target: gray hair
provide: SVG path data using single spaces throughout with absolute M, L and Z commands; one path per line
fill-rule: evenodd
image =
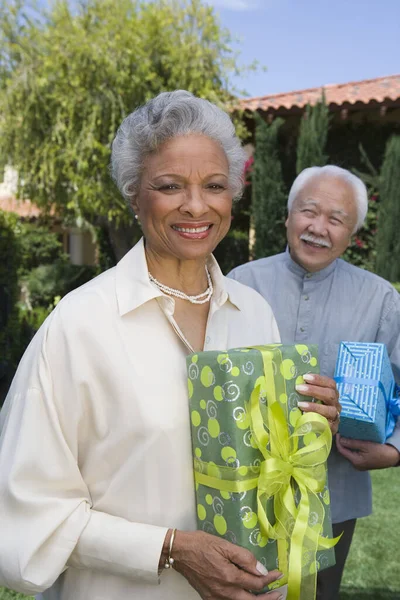
M 357 222 L 353 232 L 354 233 L 362 227 L 368 210 L 368 195 L 366 187 L 361 179 L 347 170 L 334 165 L 328 165 L 321 167 L 312 167 L 304 169 L 296 178 L 289 192 L 287 207 L 289 213 L 294 201 L 301 191 L 311 179 L 317 176 L 328 175 L 341 179 L 351 185 L 352 187 L 357 208 Z
M 246 155 L 236 134 L 234 126 L 229 116 L 221 109 L 207 100 L 200 99 L 184 89 L 171 92 L 163 92 L 127 116 L 120 126 L 112 145 L 111 164 L 111 174 L 121 193 L 129 205 L 138 193 L 144 160 L 150 154 L 154 152 L 169 139 L 183 135 L 198 134 L 206 136 L 220 144 L 227 158 L 229 167 L 229 182 L 234 199 L 242 195 L 244 183 L 244 169 Z

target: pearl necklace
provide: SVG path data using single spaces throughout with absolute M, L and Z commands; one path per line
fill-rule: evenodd
M 150 281 L 154 283 L 161 291 L 168 295 L 177 297 L 178 298 L 189 301 L 193 304 L 204 304 L 210 301 L 213 291 L 213 286 L 210 274 L 207 266 L 205 267 L 208 285 L 207 289 L 203 293 L 196 295 L 188 295 L 181 291 L 170 287 L 163 284 L 153 277 L 150 272 L 148 273 Z

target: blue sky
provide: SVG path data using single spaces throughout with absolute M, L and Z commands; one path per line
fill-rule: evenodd
M 241 61 L 245 65 L 256 59 L 267 67 L 267 71 L 249 75 L 236 81 L 235 86 L 246 90 L 250 96 L 258 96 L 335 83 L 342 83 L 393 74 L 400 74 L 400 0 L 207 0 L 219 14 L 221 24 L 230 30 L 233 35 L 240 37 Z

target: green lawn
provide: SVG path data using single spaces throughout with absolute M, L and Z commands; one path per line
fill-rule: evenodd
M 372 517 L 359 520 L 352 547 L 346 567 L 340 600 L 400 600 L 400 570 L 399 563 L 400 549 L 399 545 L 400 533 L 400 468 L 373 472 L 374 502 L 374 512 Z M 20 600 L 27 597 L 0 588 L 0 600 Z
M 345 570 L 341 600 L 400 600 L 399 538 L 400 534 L 400 469 L 389 469 L 373 472 L 374 508 L 372 516 L 358 521 L 355 536 Z

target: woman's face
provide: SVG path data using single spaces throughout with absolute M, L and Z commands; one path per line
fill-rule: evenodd
M 228 232 L 231 221 L 232 193 L 228 183 L 229 171 L 228 162 L 224 152 L 218 143 L 205 136 L 194 134 L 186 136 L 180 136 L 169 140 L 145 159 L 139 192 L 132 206 L 139 218 L 146 241 L 146 248 L 162 256 L 173 256 L 180 260 L 193 260 L 208 256 Z

